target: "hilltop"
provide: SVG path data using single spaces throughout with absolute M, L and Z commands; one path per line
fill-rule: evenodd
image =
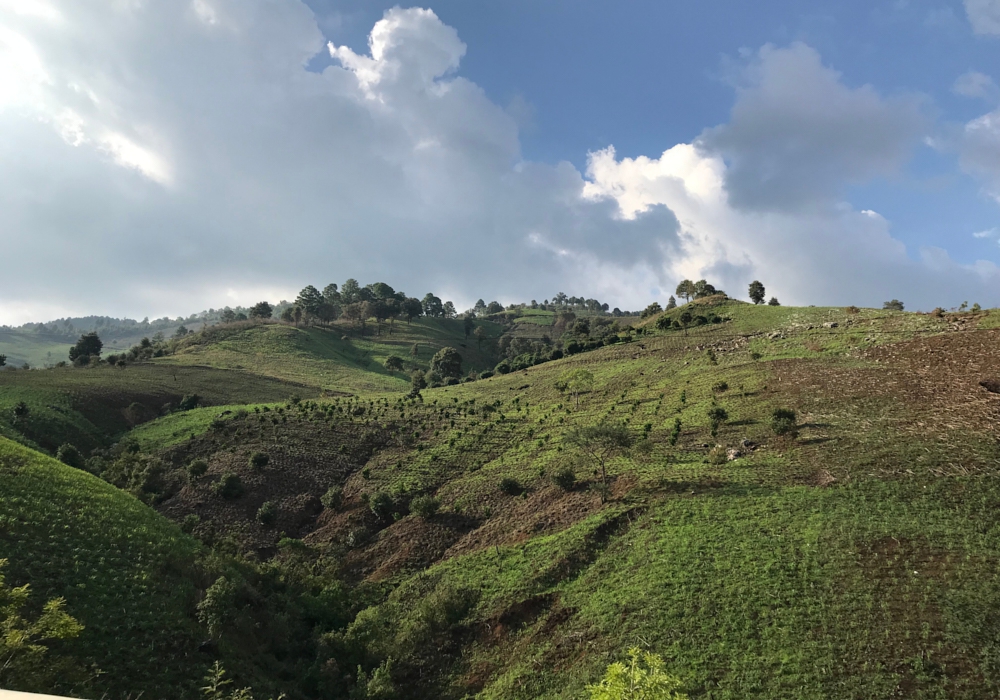
M 85 466 L 178 524 L 215 555 L 246 568 L 226 616 L 235 629 L 204 630 L 242 682 L 303 697 L 378 697 L 429 698 L 577 698 L 633 644 L 660 654 L 691 698 L 984 697 L 998 685 L 992 610 L 1000 599 L 995 583 L 1000 554 L 994 515 L 1000 499 L 996 484 L 1000 317 L 996 311 L 917 314 L 887 310 L 752 305 L 710 295 L 679 307 L 628 317 L 522 308 L 474 321 L 488 331 L 478 343 L 459 320 L 424 318 L 362 337 L 349 327 L 279 323 L 223 324 L 177 341 L 164 356 L 125 365 L 0 373 L 2 396 L 23 396 L 93 418 L 77 432 L 101 445 Z M 131 431 L 97 402 L 113 381 L 132 372 L 150 387 L 175 385 L 173 396 L 199 393 L 212 405 L 140 421 Z M 427 373 L 434 354 L 450 344 L 463 356 L 462 380 L 412 392 L 409 373 L 385 371 L 385 359 L 416 344 L 419 356 L 405 361 Z M 281 650 L 245 640 L 241 632 L 257 615 L 303 620 L 301 644 Z M 622 427 L 628 440 L 602 464 L 585 442 L 592 426 Z M 40 446 L 47 426 L 5 420 L 8 434 Z M 300 593 L 261 593 L 252 579 L 273 574 Z

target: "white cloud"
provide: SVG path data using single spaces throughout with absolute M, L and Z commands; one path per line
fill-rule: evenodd
M 970 71 L 957 78 L 952 88 L 955 93 L 966 97 L 975 98 L 993 98 L 997 96 L 998 92 L 998 87 L 991 77 L 985 74 L 975 71 Z
M 972 234 L 974 238 L 981 239 L 994 237 L 997 235 L 997 231 L 996 227 L 991 229 L 975 232 Z
M 917 96 L 883 98 L 869 85 L 854 89 L 843 84 L 839 73 L 823 65 L 817 51 L 799 42 L 785 49 L 766 45 L 734 74 L 738 94 L 729 123 L 706 131 L 699 140 L 705 149 L 721 153 L 731 165 L 726 174 L 726 187 L 734 207 L 763 210 L 790 210 L 826 206 L 838 200 L 846 185 L 898 172 L 919 140 L 926 123 Z
M 524 161 L 516 118 L 458 72 L 466 47 L 430 10 L 390 9 L 371 31 L 368 56 L 325 43 L 312 12 L 298 0 L 213 0 L 88 3 L 51 0 L 56 21 L 0 10 L 5 49 L 0 51 L 0 247 L 13 261 L 0 279 L 0 324 L 46 309 L 155 316 L 293 294 L 297 287 L 353 278 L 385 281 L 416 296 L 435 289 L 463 305 L 483 296 L 508 301 L 550 297 L 559 290 L 601 298 L 627 309 L 648 305 L 650 288 L 672 289 L 680 276 L 710 277 L 737 294 L 756 276 L 787 303 L 876 303 L 894 296 L 913 304 L 948 304 L 937 296 L 989 298 L 965 290 L 994 274 L 988 264 L 964 269 L 935 253 L 913 262 L 882 217 L 838 202 L 842 184 L 892 172 L 903 161 L 921 121 L 914 99 L 884 99 L 871 88 L 847 89 L 809 47 L 765 48 L 744 71 L 732 121 L 695 144 L 680 144 L 656 158 L 619 159 L 612 148 L 592 154 L 585 175 L 570 164 Z M 324 49 L 338 61 L 318 75 L 303 66 Z
M 1000 108 L 972 120 L 965 125 L 960 138 L 960 161 L 963 169 L 978 176 L 984 181 L 987 194 L 1000 203 Z
M 1000 35 L 1000 0 L 964 0 L 966 12 L 975 34 L 994 35 Z

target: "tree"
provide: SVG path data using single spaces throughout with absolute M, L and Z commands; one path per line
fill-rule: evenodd
M 443 304 L 440 298 L 431 293 L 426 294 L 421 303 L 422 303 L 423 313 L 429 317 L 439 317 L 443 316 L 444 312 Z
M 226 324 L 231 323 L 236 320 L 236 313 L 228 307 L 222 311 L 220 315 L 220 322 Z
M 728 414 L 726 410 L 719 406 L 714 406 L 708 410 L 707 414 L 711 424 L 711 433 L 713 437 L 715 437 L 719 428 L 728 418 Z
M 665 308 L 668 310 L 674 309 L 677 306 L 675 297 L 671 295 L 668 300 L 667 304 Z
M 462 358 L 456 349 L 449 347 L 444 347 L 433 356 L 430 363 L 430 374 L 438 375 L 443 378 L 460 377 L 462 373 Z
M 649 305 L 641 312 L 640 317 L 643 318 L 647 318 L 655 315 L 664 311 L 658 302 L 654 302 Z
M 2 367 L 6 365 L 7 357 L 5 354 L 0 354 L 0 367 Z
M 427 384 L 424 374 L 416 370 L 411 376 L 411 394 L 415 395 L 419 393 L 422 389 L 426 388 Z
M 391 373 L 394 373 L 398 371 L 402 371 L 404 366 L 402 358 L 395 355 L 391 355 L 385 359 L 384 368 Z
M 92 357 L 100 357 L 103 348 L 103 344 L 96 332 L 92 332 L 81 335 L 77 342 L 69 351 L 69 359 L 75 362 L 78 360 L 85 361 Z
M 491 301 L 487 306 L 486 311 L 487 315 L 501 313 L 504 309 L 500 303 L 496 301 Z
M 768 301 L 768 305 L 773 306 L 780 306 L 780 304 L 777 298 L 772 296 L 770 300 Z
M 486 302 L 482 299 L 478 299 L 473 308 L 474 311 L 477 316 L 481 316 L 485 314 L 486 308 Z
M 884 302 L 883 307 L 884 310 L 902 311 L 904 310 L 904 303 L 896 299 L 891 299 L 893 300 Z
M 0 687 L 23 686 L 46 682 L 50 664 L 42 660 L 48 650 L 45 644 L 50 641 L 74 639 L 83 631 L 83 626 L 65 611 L 65 599 L 54 598 L 45 603 L 39 616 L 33 621 L 26 618 L 26 608 L 30 594 L 30 586 L 10 587 L 6 585 L 3 569 L 7 564 L 7 559 L 0 559 Z
M 378 335 L 381 335 L 381 328 L 383 323 L 393 315 L 393 307 L 385 300 L 379 299 L 372 302 L 365 302 L 365 306 L 367 306 L 371 316 L 376 319 Z
M 677 691 L 682 685 L 680 679 L 667 673 L 662 658 L 658 655 L 648 652 L 642 652 L 637 648 L 630 648 L 628 652 L 628 663 L 616 662 L 610 665 L 599 684 L 587 686 L 590 700 L 687 700 L 688 696 Z
M 457 311 L 452 301 L 446 301 L 443 306 L 443 317 L 450 319 L 457 317 Z
M 683 297 L 686 301 L 690 301 L 696 293 L 695 285 L 691 280 L 685 279 L 676 287 L 675 294 L 679 297 Z
M 480 350 L 483 340 L 487 337 L 487 333 L 482 326 L 475 327 L 474 335 L 477 341 L 477 346 Z
M 406 317 L 408 325 L 413 320 L 411 319 L 421 316 L 423 313 L 423 306 L 420 300 L 410 297 L 406 297 L 401 304 L 401 312 Z
M 325 301 L 329 304 L 335 304 L 339 305 L 341 301 L 341 295 L 338 289 L 338 284 L 332 283 L 324 287 L 322 294 Z
M 602 484 L 607 487 L 607 473 L 606 466 L 609 459 L 628 453 L 634 443 L 634 438 L 625 425 L 615 423 L 609 424 L 605 423 L 573 429 L 567 436 L 567 441 L 587 455 L 599 466 L 602 476 Z M 602 492 L 602 503 L 606 497 Z
M 312 285 L 307 285 L 299 294 L 295 302 L 296 307 L 300 308 L 308 316 L 318 316 L 324 303 L 324 299 L 321 293 Z
M 360 288 L 358 282 L 354 279 L 350 277 L 343 285 L 340 290 L 341 300 L 342 304 L 351 304 L 362 300 L 360 296 Z
M 267 301 L 262 301 L 252 306 L 249 312 L 249 319 L 267 319 L 271 318 L 273 312 L 273 308 Z
M 350 303 L 343 307 L 343 316 L 349 320 L 355 322 L 355 324 L 360 324 L 364 312 L 363 303 L 356 302 Z
M 688 311 L 684 311 L 679 315 L 679 320 L 687 335 L 687 326 L 692 322 L 693 318 L 692 314 Z
M 468 313 L 463 317 L 463 325 L 465 336 L 467 339 L 475 328 L 475 324 L 474 319 L 472 314 Z
M 30 409 L 24 401 L 19 401 L 12 409 L 14 423 L 20 423 L 26 420 L 30 414 Z
M 416 359 L 419 354 L 419 343 L 414 343 L 410 350 L 410 354 L 412 358 Z
M 395 290 L 389 285 L 383 282 L 377 282 L 368 286 L 368 287 L 375 300 L 386 300 L 395 298 Z
M 592 390 L 594 382 L 594 377 L 588 370 L 581 368 L 577 368 L 563 373 L 557 381 L 555 385 L 558 390 L 563 391 L 568 391 L 574 396 L 576 408 L 579 409 L 579 395 L 584 392 Z
M 716 288 L 705 280 L 703 279 L 694 283 L 694 294 L 695 298 L 702 298 L 714 295 L 719 293 Z
M 754 304 L 758 305 L 763 303 L 765 299 L 765 286 L 760 282 L 756 280 L 749 284 L 749 297 Z

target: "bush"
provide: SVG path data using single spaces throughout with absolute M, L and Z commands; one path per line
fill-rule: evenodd
M 773 432 L 778 436 L 789 435 L 794 436 L 797 432 L 797 417 L 794 410 L 785 408 L 777 408 L 772 411 L 770 424 Z
M 82 455 L 74 445 L 66 443 L 59 447 L 56 456 L 59 461 L 67 465 L 77 469 L 85 469 L 85 461 Z
M 345 543 L 348 548 L 356 548 L 364 546 L 371 538 L 371 534 L 367 528 L 363 526 L 358 526 L 349 531 L 345 539 Z
M 712 387 L 712 391 L 715 393 L 723 393 L 727 391 L 729 387 L 727 382 L 721 381 L 716 383 Z
M 327 510 L 336 511 L 341 507 L 343 500 L 343 491 L 341 487 L 337 486 L 333 486 L 328 489 L 321 498 L 321 503 Z
M 396 505 L 393 499 L 389 494 L 380 491 L 371 496 L 369 500 L 369 507 L 371 511 L 379 520 L 386 521 L 391 519 L 396 509 Z
M 728 413 L 724 408 L 717 406 L 708 410 L 707 414 L 712 426 L 711 433 L 714 437 L 717 433 L 719 428 L 728 418 Z
M 721 445 L 717 445 L 711 449 L 708 454 L 708 463 L 715 465 L 720 465 L 727 462 L 727 449 Z
M 576 483 L 576 478 L 575 474 L 571 468 L 565 467 L 555 472 L 551 477 L 554 484 L 567 491 L 573 489 Z
M 437 513 L 440 508 L 440 500 L 431 496 L 424 495 L 416 497 L 411 503 L 410 508 L 412 512 L 425 519 L 430 519 Z
M 494 371 L 497 374 L 504 375 L 508 373 L 512 370 L 511 363 L 507 360 L 503 360 L 495 366 Z
M 237 613 L 237 601 L 239 593 L 239 586 L 222 575 L 206 591 L 205 596 L 197 607 L 197 616 L 199 621 L 207 626 L 211 635 L 217 638 L 228 623 L 234 619 Z
M 198 459 L 193 461 L 188 465 L 187 470 L 190 477 L 197 478 L 205 474 L 208 469 L 207 461 Z
M 228 500 L 232 500 L 240 497 L 244 492 L 244 487 L 240 478 L 237 474 L 231 472 L 227 472 L 222 475 L 220 479 L 213 487 L 214 492 L 219 496 Z
M 259 523 L 264 526 L 272 526 L 276 521 L 278 513 L 278 509 L 275 503 L 271 501 L 267 501 L 261 505 L 256 514 L 256 518 Z
M 610 665 L 599 684 L 587 686 L 590 700 L 622 700 L 644 698 L 655 698 L 659 700 L 687 700 L 688 696 L 678 691 L 683 686 L 679 678 L 667 673 L 662 657 L 649 652 L 643 652 L 637 647 L 628 650 L 629 662 L 615 662 Z
M 269 464 L 269 457 L 266 453 L 256 452 L 251 455 L 249 459 L 249 465 L 256 469 L 261 469 L 265 467 Z
M 514 496 L 519 495 L 523 490 L 521 485 L 516 479 L 509 477 L 503 477 L 499 483 L 499 488 L 503 493 Z
M 196 394 L 192 394 L 190 395 L 185 395 L 182 399 L 179 405 L 179 410 L 184 411 L 191 410 L 198 407 L 201 400 L 200 396 Z

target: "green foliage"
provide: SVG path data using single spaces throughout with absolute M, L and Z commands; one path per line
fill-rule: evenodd
M 452 377 L 457 378 L 461 376 L 462 372 L 462 357 L 455 348 L 449 347 L 444 347 L 433 356 L 430 363 L 429 374 L 446 379 Z
M 573 489 L 576 483 L 576 476 L 573 470 L 569 467 L 564 467 L 553 473 L 551 478 L 554 483 L 561 488 L 568 491 Z
M 711 426 L 711 433 L 714 437 L 723 423 L 728 420 L 728 413 L 722 406 L 714 406 L 708 409 L 707 413 Z
M 754 304 L 758 305 L 763 303 L 766 295 L 764 285 L 760 282 L 755 280 L 749 284 L 749 297 Z
M 103 343 L 96 332 L 82 334 L 76 343 L 69 351 L 69 360 L 75 362 L 86 361 L 93 357 L 100 357 L 103 347 Z
M 425 519 L 431 519 L 437 513 L 440 508 L 440 500 L 432 496 L 427 495 L 423 495 L 415 498 L 411 501 L 410 508 L 412 512 Z
M 278 513 L 278 506 L 272 501 L 266 501 L 261 505 L 256 514 L 256 518 L 257 522 L 266 527 L 273 526 L 277 519 Z
M 0 686 L 7 688 L 41 689 L 54 680 L 51 674 L 59 670 L 44 661 L 48 648 L 45 643 L 61 640 L 75 639 L 83 630 L 83 626 L 65 611 L 65 598 L 54 598 L 45 603 L 38 617 L 32 621 L 26 618 L 30 588 L 28 584 L 13 588 L 7 585 L 3 571 L 7 564 L 7 559 L 0 559 Z
M 402 371 L 404 367 L 404 363 L 402 358 L 396 355 L 391 355 L 385 359 L 384 365 L 385 369 L 390 372 L 398 372 Z
M 227 500 L 234 500 L 243 495 L 245 489 L 241 479 L 236 473 L 230 472 L 224 472 L 216 483 L 212 487 L 214 493 L 220 497 Z
M 396 505 L 391 495 L 383 491 L 379 491 L 372 495 L 369 500 L 369 507 L 371 511 L 379 520 L 386 521 L 391 521 L 393 514 L 396 510 Z
M 780 304 L 777 298 L 772 296 L 768 303 L 769 306 L 780 306 Z
M 902 311 L 904 310 L 904 303 L 896 299 L 892 299 L 892 300 L 884 302 L 883 307 L 884 310 Z
M 333 511 L 339 510 L 343 501 L 343 489 L 338 486 L 332 486 L 324 493 L 320 500 L 324 508 Z
M 682 422 L 680 418 L 675 418 L 671 432 L 669 438 L 669 443 L 672 447 L 676 445 L 681 433 L 682 426 Z
M 523 491 L 523 487 L 517 479 L 510 477 L 503 477 L 498 484 L 500 491 L 508 495 L 514 496 L 519 494 Z
M 566 436 L 567 443 L 576 447 L 582 452 L 590 457 L 601 470 L 603 484 L 607 486 L 607 463 L 609 459 L 627 454 L 635 442 L 635 438 L 624 424 L 602 423 L 594 425 L 572 429 Z
M 180 411 L 188 411 L 197 408 L 201 401 L 201 397 L 196 394 L 188 394 L 182 398 L 178 406 Z
M 198 603 L 197 612 L 199 621 L 206 626 L 213 637 L 219 637 L 224 629 L 236 616 L 239 591 L 239 585 L 225 576 L 221 576 L 206 590 L 204 598 Z
M 594 385 L 594 375 L 588 370 L 581 368 L 577 368 L 563 372 L 555 383 L 555 387 L 561 392 L 568 391 L 574 398 L 576 402 L 576 407 L 579 408 L 579 398 L 580 394 L 591 391 Z
M 717 445 L 709 450 L 707 459 L 710 464 L 716 465 L 720 465 L 724 464 L 728 461 L 727 450 L 723 445 Z
M 785 408 L 776 408 L 771 412 L 770 423 L 771 429 L 777 435 L 782 436 L 786 435 L 793 436 L 797 433 L 797 417 L 796 413 L 793 409 Z
M 662 658 L 658 655 L 632 647 L 628 652 L 628 660 L 624 662 L 615 662 L 610 665 L 601 681 L 595 685 L 588 686 L 590 700 L 686 700 L 688 696 L 678 691 L 683 685 L 680 679 L 667 672 Z
M 268 465 L 270 461 L 270 458 L 268 454 L 261 452 L 254 452 L 249 459 L 249 466 L 255 469 L 262 469 Z
M 69 466 L 79 469 L 85 469 L 86 465 L 86 461 L 78 449 L 73 445 L 69 443 L 65 443 L 57 449 L 56 458 L 61 462 Z
M 204 475 L 208 469 L 208 463 L 202 459 L 197 459 L 190 462 L 187 469 L 189 476 L 193 478 L 197 478 Z

